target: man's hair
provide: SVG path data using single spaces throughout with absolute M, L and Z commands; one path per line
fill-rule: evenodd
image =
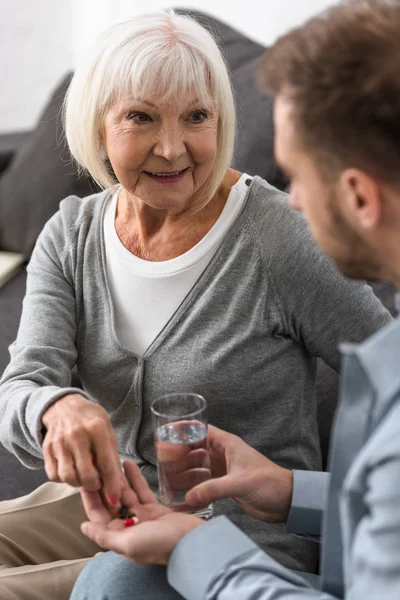
M 360 168 L 394 185 L 400 184 L 400 0 L 348 0 L 331 8 L 280 38 L 267 53 L 261 65 L 259 76 L 262 87 L 272 94 L 287 97 L 293 105 L 293 122 L 301 144 L 328 173 L 334 174 L 345 168 Z
M 66 137 L 70 151 L 80 168 L 86 170 L 103 188 L 112 187 L 116 182 L 107 161 L 103 139 L 105 114 L 118 99 L 126 97 L 142 98 L 155 92 L 165 101 L 188 97 L 193 92 L 200 102 L 210 99 L 213 103 L 218 116 L 217 157 L 208 180 L 205 185 L 203 205 L 211 199 L 220 185 L 232 158 L 235 134 L 235 110 L 232 90 L 225 61 L 212 35 L 192 18 L 177 14 L 172 9 L 133 17 L 124 22 L 112 26 L 99 36 L 76 71 L 67 93 L 64 105 L 64 114 Z

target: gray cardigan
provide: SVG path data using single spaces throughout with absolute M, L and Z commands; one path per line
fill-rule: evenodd
M 26 465 L 33 468 L 43 467 L 41 417 L 51 403 L 75 389 L 71 387 L 71 370 L 76 364 L 86 396 L 106 408 L 117 435 L 121 455 L 135 457 L 152 485 L 157 484 L 150 412 L 151 400 L 163 393 L 189 390 L 203 394 L 207 400 L 209 421 L 236 434 L 283 466 L 302 470 L 321 469 L 314 388 L 317 355 L 338 371 L 339 367 L 338 344 L 344 340 L 358 343 L 391 319 L 368 286 L 345 280 L 313 241 L 303 217 L 291 210 L 285 195 L 255 176 L 248 192 L 245 206 L 223 240 L 215 256 L 160 334 L 142 356 L 137 356 L 122 345 L 115 335 L 113 304 L 106 278 L 102 221 L 108 191 L 85 198 L 69 197 L 61 203 L 60 210 L 46 225 L 38 241 L 28 268 L 27 290 L 17 341 L 10 347 L 11 361 L 0 384 L 0 441 Z M 261 524 L 243 514 L 231 499 L 217 504 L 215 511 L 226 514 L 280 561 L 292 568 L 314 570 L 318 552 L 313 542 L 284 532 L 282 525 Z

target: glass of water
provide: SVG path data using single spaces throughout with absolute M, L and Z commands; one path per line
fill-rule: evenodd
M 211 478 L 210 461 L 207 439 L 207 426 L 206 401 L 202 396 L 194 393 L 173 393 L 161 397 L 153 401 L 151 408 L 153 420 L 155 446 L 159 485 L 159 497 L 161 502 L 173 510 L 190 513 L 208 520 L 213 514 L 212 505 L 194 509 L 185 502 L 186 492 L 198 484 Z

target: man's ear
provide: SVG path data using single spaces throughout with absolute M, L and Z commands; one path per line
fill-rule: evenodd
M 370 175 L 359 169 L 347 169 L 340 174 L 339 187 L 339 191 L 340 201 L 342 208 L 353 225 L 360 230 L 370 230 L 375 228 L 378 224 L 381 218 L 382 212 L 382 190 L 379 182 Z

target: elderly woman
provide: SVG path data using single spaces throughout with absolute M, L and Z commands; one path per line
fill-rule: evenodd
M 319 469 L 320 457 L 313 390 L 317 355 L 338 371 L 339 366 L 338 343 L 342 340 L 361 341 L 391 318 L 367 286 L 346 281 L 313 242 L 303 219 L 290 210 L 286 196 L 263 180 L 229 169 L 234 144 L 235 116 L 232 92 L 224 61 L 211 35 L 192 19 L 167 12 L 133 18 L 106 31 L 73 78 L 65 104 L 66 137 L 74 159 L 106 189 L 85 199 L 67 197 L 41 234 L 30 263 L 21 324 L 0 389 L 0 441 L 29 468 L 45 468 L 50 481 L 27 497 L 0 504 L 0 585 L 2 598 L 68 598 L 77 574 L 100 548 L 80 533 L 79 524 L 85 519 L 78 488 L 101 490 L 105 506 L 118 508 L 124 484 L 119 460 L 132 456 L 153 488 L 157 482 L 149 407 L 153 399 L 164 393 L 190 390 L 206 396 L 210 422 L 236 434 L 286 468 Z M 317 552 L 313 542 L 283 533 L 283 526 L 254 521 L 229 500 L 217 504 L 215 512 L 224 512 L 282 563 L 301 570 L 314 570 Z M 83 389 L 71 386 L 71 369 L 76 365 Z

